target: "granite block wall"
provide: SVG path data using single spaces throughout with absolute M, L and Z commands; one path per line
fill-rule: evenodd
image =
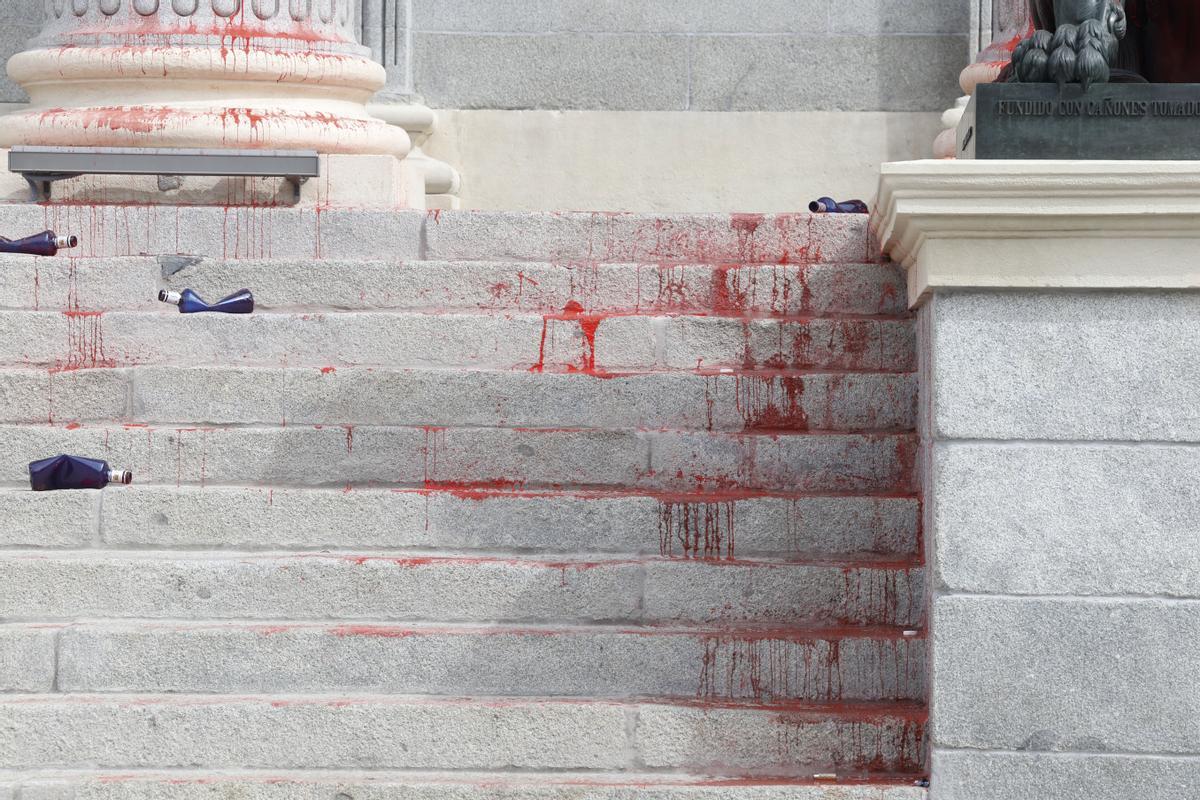
M 932 458 L 925 482 L 932 602 L 933 799 L 938 800 L 1115 800 L 1127 797 L 1182 800 L 1195 797 L 1200 783 L 1200 684 L 1195 647 L 1200 626 L 1199 436 L 1195 403 L 1198 377 L 1194 357 L 1200 298 L 1185 292 L 1061 292 L 940 292 L 922 311 L 926 437 Z

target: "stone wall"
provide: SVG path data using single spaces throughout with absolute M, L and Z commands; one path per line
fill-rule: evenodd
M 1197 380 L 1193 359 L 1200 302 L 1194 293 L 1062 292 L 979 292 L 938 294 L 922 313 L 932 374 L 933 479 L 926 489 L 934 538 L 933 672 L 937 737 L 933 754 L 936 796 L 956 800 L 1105 800 L 1194 797 L 1200 774 L 1195 754 L 1200 751 L 1200 695 L 1194 685 L 1200 651 L 1200 564 L 1195 523 L 1200 431 L 1193 405 Z
M 37 34 L 42 23 L 45 0 L 4 0 L 0 5 L 0 56 L 4 61 L 24 48 L 28 40 Z M 28 98 L 24 91 L 9 79 L 6 74 L 0 74 L 0 103 L 25 102 Z
M 560 109 L 742 111 L 941 111 L 954 97 L 954 87 L 966 53 L 970 3 L 959 0 L 764 0 L 734 4 L 719 0 L 615 0 L 605 3 L 577 0 L 365 0 L 385 10 L 364 20 L 365 28 L 380 26 L 383 33 L 367 30 L 367 37 L 387 44 L 378 48 L 393 65 L 393 83 L 420 94 L 432 107 L 466 109 Z
M 977 0 L 758 0 L 736 4 L 711 0 L 608 0 L 361 0 L 363 40 L 390 71 L 386 95 L 415 96 L 439 112 L 440 126 L 425 152 L 458 168 L 464 177 L 462 200 L 467 207 L 534 210 L 593 209 L 643 211 L 785 211 L 803 209 L 811 198 L 826 194 L 871 197 L 881 162 L 929 156 L 941 114 L 956 98 L 958 75 L 979 37 Z M 17 51 L 34 28 L 43 0 L 5 0 L 6 14 L 23 21 L 2 40 L 5 56 Z M 2 100 L 23 100 L 20 90 L 8 84 Z

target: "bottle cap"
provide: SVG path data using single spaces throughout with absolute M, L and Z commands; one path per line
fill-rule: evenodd
M 57 236 L 55 239 L 55 243 L 58 248 L 74 248 L 78 246 L 79 241 L 77 236 L 73 235 L 69 235 L 65 236 Z
M 158 301 L 175 305 L 179 305 L 182 299 L 181 293 L 168 290 L 160 290 L 158 294 Z
M 112 470 L 110 473 L 110 482 L 117 483 L 124 485 L 128 485 L 132 483 L 133 476 L 132 472 L 128 470 Z

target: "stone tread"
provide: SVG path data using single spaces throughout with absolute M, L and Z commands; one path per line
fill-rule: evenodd
M 419 550 L 461 552 L 654 555 L 682 559 L 747 558 L 755 559 L 852 558 L 871 555 L 898 560 L 917 555 L 918 503 L 915 497 L 772 496 L 611 492 L 508 491 L 484 489 L 326 490 L 256 487 L 186 487 L 138 485 L 137 490 L 106 492 L 101 506 L 99 492 L 77 492 L 65 502 L 22 490 L 0 491 L 0 509 L 8 523 L 0 533 L 0 545 L 35 547 L 83 546 L 97 539 L 113 547 L 175 548 Z
M 192 289 L 207 297 L 219 297 L 238 287 L 253 287 L 257 308 L 269 310 L 403 310 L 449 313 L 472 311 L 559 313 L 576 305 L 589 315 L 628 312 L 667 314 L 699 313 L 726 316 L 906 315 L 903 272 L 893 264 L 791 264 L 739 265 L 631 263 L 626 264 L 526 262 L 269 259 L 235 260 L 168 255 L 119 258 L 62 257 L 46 259 L 0 254 L 0 307 L 14 309 L 162 310 L 156 296 L 159 288 Z
M 46 311 L 16 310 L 0 313 L 0 366 L 31 366 L 61 371 L 152 364 L 337 367 L 349 366 L 494 368 L 533 371 L 581 371 L 602 374 L 649 370 L 736 369 L 778 369 L 913 372 L 915 331 L 912 320 L 887 318 L 735 318 L 700 316 L 653 316 L 626 314 L 597 317 L 572 312 L 558 315 L 468 313 L 451 315 L 407 312 L 263 312 L 248 316 L 212 314 L 183 315 L 169 309 L 156 311 Z
M 763 624 L 799 627 L 857 626 L 920 627 L 923 623 L 923 569 L 912 562 L 814 563 L 573 558 L 550 561 L 535 558 L 324 553 L 276 553 L 112 551 L 7 551 L 0 552 L 0 617 L 11 621 L 66 622 L 77 619 L 320 620 L 415 622 L 541 622 L 567 624 Z
M 925 800 L 927 791 L 899 778 L 862 784 L 844 780 L 837 785 L 810 780 L 695 779 L 651 773 L 548 773 L 519 775 L 455 773 L 373 772 L 369 775 L 353 771 L 283 771 L 257 772 L 246 770 L 234 774 L 186 771 L 105 773 L 95 771 L 84 773 L 62 772 L 23 778 L 0 775 L 0 798 L 8 799 L 4 789 L 20 787 L 22 800 L 270 800 L 498 800 L 659 800 L 664 797 L 685 800 Z
M 0 761 L 10 768 L 129 768 L 291 769 L 628 770 L 643 762 L 649 768 L 705 775 L 718 768 L 783 777 L 828 772 L 865 776 L 867 772 L 912 773 L 919 769 L 926 738 L 926 711 L 906 703 L 739 707 L 734 705 L 617 702 L 544 698 L 495 700 L 419 698 L 356 694 L 315 697 L 292 695 L 249 696 L 175 695 L 66 695 L 8 695 L 0 698 Z
M 28 481 L 27 464 L 50 453 L 92 453 L 121 469 L 133 470 L 139 482 L 204 485 L 253 484 L 283 486 L 333 487 L 562 489 L 567 488 L 634 489 L 655 492 L 735 491 L 867 495 L 910 495 L 913 491 L 916 436 L 909 433 L 853 434 L 712 433 L 582 429 L 470 428 L 293 425 L 220 427 L 121 425 L 91 426 L 69 423 L 63 426 L 0 426 L 0 447 L 11 457 L 0 465 L 0 482 L 15 486 Z
M 0 369 L 0 423 L 109 422 L 192 425 L 252 424 L 401 425 L 741 431 L 767 430 L 860 432 L 910 430 L 915 426 L 916 380 L 913 374 L 776 371 L 641 373 L 605 376 L 582 373 L 532 373 L 527 371 L 365 368 L 359 367 L 287 368 L 145 366 L 56 372 L 28 367 Z
M 917 633 L 907 638 L 898 629 L 850 628 L 803 631 L 739 626 L 735 628 L 653 628 L 462 625 L 300 624 L 135 623 L 68 624 L 58 635 L 55 685 L 60 692 L 173 693 L 308 693 L 365 692 L 412 695 L 507 697 L 667 698 L 750 704 L 800 702 L 920 701 L 925 697 L 925 641 Z M 0 627 L 0 643 L 29 648 L 44 643 L 47 631 L 26 626 Z
M 220 259 L 369 259 L 372 254 L 387 252 L 398 260 L 577 261 L 604 263 L 759 263 L 763 264 L 860 263 L 878 260 L 869 242 L 867 215 L 755 214 L 628 214 L 569 212 L 406 211 L 261 207 L 12 205 L 0 206 L 0 222 L 6 230 L 52 230 L 79 235 L 81 243 L 73 256 L 108 257 L 181 254 Z

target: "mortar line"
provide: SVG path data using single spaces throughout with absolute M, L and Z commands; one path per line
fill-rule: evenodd
M 1068 751 L 1024 751 L 995 748 L 977 748 L 954 746 L 935 745 L 932 749 L 936 752 L 997 755 L 1004 757 L 1031 758 L 1056 758 L 1070 760 L 1082 760 L 1094 758 L 1140 759 L 1200 762 L 1200 754 L 1188 753 L 1175 753 L 1159 751 L 1138 752 L 1134 751 L 1090 751 L 1086 750 Z
M 60 693 L 60 660 L 61 640 L 63 633 L 63 629 L 57 629 L 53 635 L 52 662 L 52 672 L 51 693 Z
M 1043 447 L 1062 447 L 1095 448 L 1100 447 L 1130 449 L 1194 449 L 1200 446 L 1200 434 L 1198 434 L 1198 441 L 1145 439 L 1133 440 L 1105 439 L 1062 439 L 1014 438 L 1010 439 L 978 438 L 946 438 L 938 437 L 933 439 L 933 445 L 965 446 L 982 445 L 1001 448 Z
M 415 93 L 415 78 L 413 70 L 414 59 L 413 10 L 413 0 L 406 0 L 405 17 L 405 47 L 406 51 L 405 74 L 405 92 L 411 95 Z
M 1193 597 L 1158 594 L 1094 594 L 1090 595 L 1072 594 L 1018 594 L 999 592 L 935 591 L 933 597 L 935 602 L 948 598 L 992 599 L 1010 601 L 1077 603 L 1096 605 L 1147 603 L 1174 605 L 1190 607 L 1200 604 L 1200 597 Z

